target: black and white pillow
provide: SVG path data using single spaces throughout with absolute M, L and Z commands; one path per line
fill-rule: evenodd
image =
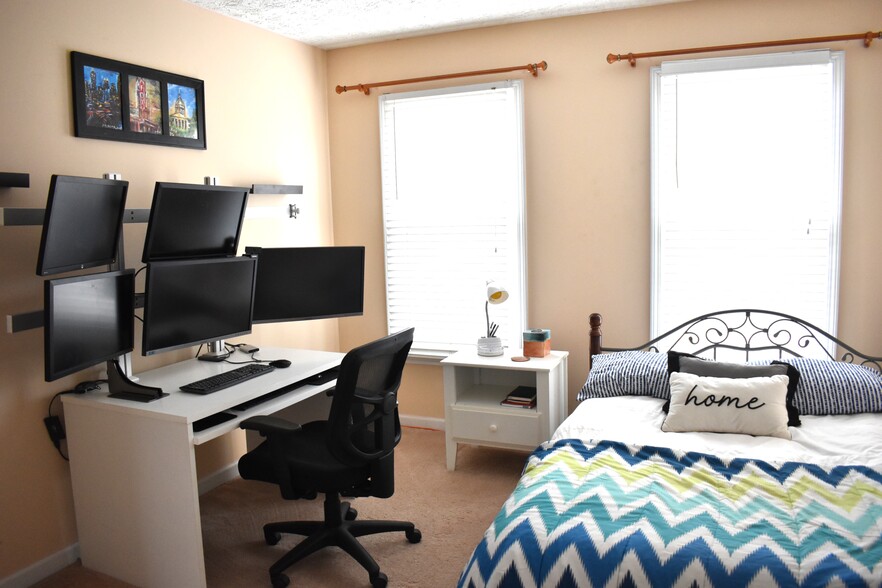
M 669 392 L 667 368 L 667 356 L 658 353 L 639 351 L 624 351 L 597 355 L 592 357 L 592 367 L 585 383 L 577 396 L 577 400 L 631 395 L 648 396 L 664 399 L 669 398 Z
M 712 361 L 687 353 L 668 351 L 668 374 L 676 372 L 690 373 L 695 375 L 725 378 L 747 378 L 780 375 L 787 375 L 788 381 L 786 403 L 788 414 L 788 426 L 801 426 L 800 413 L 795 404 L 795 396 L 800 378 L 800 372 L 795 366 L 779 361 L 759 360 L 746 363 L 733 363 Z M 663 410 L 667 413 L 669 404 L 665 404 Z
M 700 432 L 733 433 L 760 436 L 769 436 L 790 439 L 786 401 L 788 379 L 786 375 L 746 378 L 729 378 L 707 377 L 681 372 L 675 372 L 670 375 L 671 398 L 669 411 L 662 425 L 662 430 L 666 432 Z
M 793 402 L 802 415 L 831 415 L 882 412 L 882 373 L 864 366 L 835 361 L 806 358 L 792 358 L 785 361 L 798 369 L 801 375 Z

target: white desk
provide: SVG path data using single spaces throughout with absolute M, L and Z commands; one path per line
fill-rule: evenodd
M 334 386 L 334 379 L 317 386 L 305 385 L 237 414 L 237 418 L 198 433 L 192 431 L 192 422 L 287 386 L 337 366 L 344 355 L 340 353 L 275 348 L 261 350 L 259 357 L 273 359 L 288 358 L 293 365 L 205 396 L 180 392 L 178 386 L 237 367 L 229 364 L 190 360 L 138 374 L 141 384 L 162 387 L 169 396 L 147 403 L 108 398 L 106 390 L 80 395 L 63 395 L 73 493 L 82 565 L 142 587 L 206 587 L 206 583 L 194 447 L 236 429 L 243 419 L 260 414 L 271 414 Z M 230 360 L 247 360 L 247 356 L 237 353 Z

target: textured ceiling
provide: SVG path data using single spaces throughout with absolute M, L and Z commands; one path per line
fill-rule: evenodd
M 689 0 L 186 0 L 191 3 L 308 44 L 325 49 L 329 49 L 408 37 L 509 23 L 519 22 L 677 2 Z

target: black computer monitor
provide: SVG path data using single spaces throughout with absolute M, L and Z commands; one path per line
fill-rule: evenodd
M 259 259 L 255 292 L 253 322 L 260 323 L 291 321 L 363 315 L 365 247 L 359 246 L 341 247 L 263 248 L 246 247 L 246 254 L 255 256 Z
M 154 262 L 147 265 L 142 348 L 142 355 L 149 355 L 250 333 L 256 268 L 257 260 L 246 257 Z
M 236 253 L 249 192 L 249 188 L 156 182 L 150 211 L 142 259 L 144 263 L 166 260 L 234 256 Z
M 134 269 L 75 277 L 51 279 L 44 282 L 44 339 L 45 381 L 51 381 L 131 352 L 134 344 Z
M 36 273 L 41 276 L 114 263 L 116 259 L 128 187 L 128 181 L 54 175 L 51 179 L 40 244 Z

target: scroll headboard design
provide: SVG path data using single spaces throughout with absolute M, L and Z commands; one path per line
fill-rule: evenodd
M 602 352 L 625 351 L 637 351 L 666 352 L 673 349 L 715 359 L 721 350 L 735 351 L 741 360 L 796 357 L 823 357 L 836 361 L 856 364 L 882 371 L 882 357 L 868 355 L 860 352 L 821 329 L 796 317 L 774 311 L 751 309 L 737 309 L 714 312 L 698 316 L 637 347 L 623 348 L 602 348 L 602 316 L 597 313 L 590 314 L 589 321 L 591 328 L 589 336 L 590 357 Z

